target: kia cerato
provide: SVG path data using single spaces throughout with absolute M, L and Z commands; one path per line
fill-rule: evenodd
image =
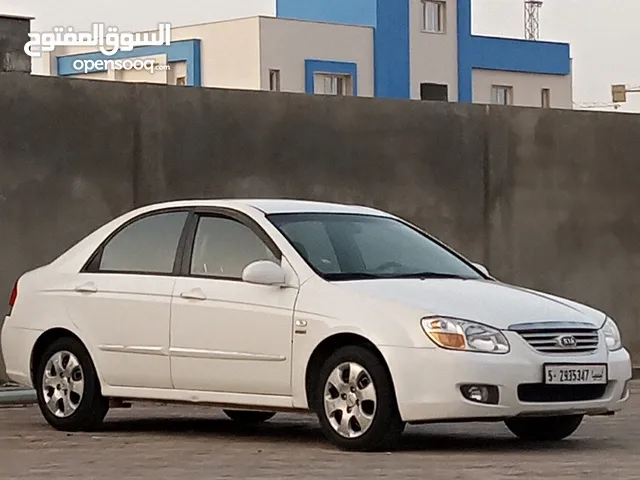
M 631 364 L 614 320 L 597 310 L 573 301 L 503 283 L 423 230 L 390 213 L 359 206 L 276 199 L 272 200 L 189 200 L 146 206 L 120 216 L 93 232 L 51 263 L 21 276 L 14 286 L 2 333 L 2 350 L 10 379 L 35 388 L 41 413 L 51 426 L 65 432 L 100 428 L 109 408 L 134 401 L 167 401 L 218 406 L 234 421 L 248 423 L 266 422 L 278 412 L 314 412 L 326 437 L 337 447 L 354 450 L 391 449 L 407 424 L 455 421 L 502 421 L 520 439 L 552 442 L 572 435 L 586 416 L 607 415 L 620 410 L 628 399 Z

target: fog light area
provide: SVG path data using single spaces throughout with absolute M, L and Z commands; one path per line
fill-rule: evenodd
M 626 382 L 622 391 L 621 397 L 619 398 L 623 399 L 625 398 L 629 395 L 630 391 L 629 392 L 630 385 L 630 380 Z
M 460 388 L 462 394 L 467 400 L 478 403 L 495 405 L 499 403 L 499 391 L 496 386 L 488 385 L 462 385 Z

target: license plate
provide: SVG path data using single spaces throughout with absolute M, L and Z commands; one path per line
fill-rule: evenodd
M 607 364 L 556 364 L 552 365 L 548 364 L 544 366 L 544 384 L 567 385 L 604 384 L 608 382 L 607 375 Z

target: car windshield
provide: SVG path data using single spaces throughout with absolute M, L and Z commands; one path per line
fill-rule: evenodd
M 292 244 L 297 251 L 319 275 L 328 280 L 348 280 L 390 278 L 452 278 L 481 279 L 485 277 L 456 255 L 416 229 L 396 219 L 382 216 L 354 214 L 319 213 L 300 214 L 272 214 L 267 217 Z

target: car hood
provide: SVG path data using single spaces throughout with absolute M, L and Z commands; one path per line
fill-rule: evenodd
M 503 330 L 515 324 L 535 322 L 580 322 L 592 324 L 596 329 L 601 326 L 605 318 L 604 314 L 586 306 L 545 294 L 490 280 L 434 279 L 378 279 L 357 281 L 340 282 L 343 286 L 374 297 L 400 303 L 423 310 L 426 314 L 446 316 L 480 322 Z

